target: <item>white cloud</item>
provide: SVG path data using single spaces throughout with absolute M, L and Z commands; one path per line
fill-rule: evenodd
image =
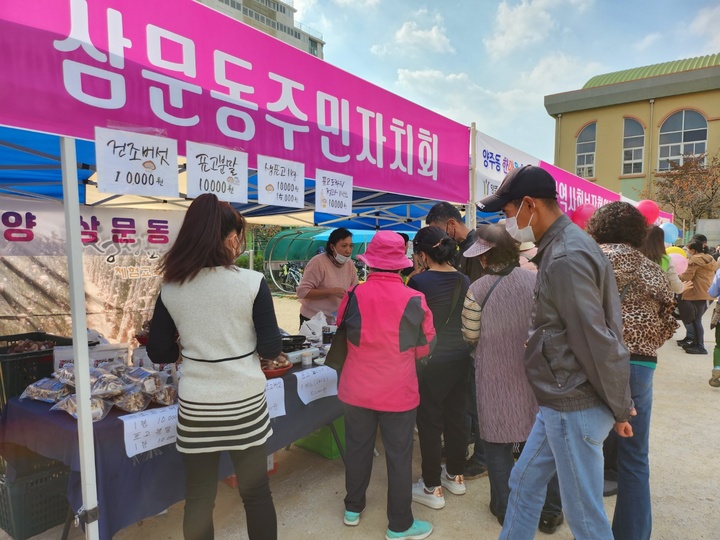
M 701 9 L 694 19 L 690 26 L 691 32 L 705 37 L 708 41 L 707 47 L 717 52 L 720 48 L 720 33 L 718 30 L 720 27 L 720 6 L 716 6 Z
M 332 2 L 340 6 L 345 7 L 351 7 L 361 9 L 375 6 L 379 4 L 381 0 L 332 0 Z
M 317 0 L 294 0 L 292 4 L 296 10 L 295 17 L 296 20 L 302 21 L 308 14 L 313 13 L 316 9 L 317 4 Z
M 633 46 L 634 49 L 639 52 L 643 52 L 655 46 L 660 40 L 662 36 L 659 32 L 655 32 L 649 34 L 645 36 L 640 40 L 634 43 Z
M 554 12 L 564 9 L 571 8 L 582 11 L 592 5 L 593 0 L 521 0 L 519 4 L 513 6 L 509 4 L 508 0 L 504 0 L 498 5 L 494 33 L 490 38 L 482 39 L 486 49 L 492 58 L 500 58 L 543 41 L 559 26 Z
M 442 15 L 436 14 L 429 16 L 435 24 L 428 28 L 423 28 L 415 21 L 406 21 L 395 33 L 392 42 L 379 45 L 375 45 L 370 48 L 372 53 L 380 56 L 400 53 L 405 55 L 412 54 L 422 51 L 427 51 L 437 53 L 454 53 L 455 51 L 446 33 L 446 29 L 443 24 Z M 425 10 L 420 10 L 415 14 L 415 18 L 428 18 L 429 13 Z

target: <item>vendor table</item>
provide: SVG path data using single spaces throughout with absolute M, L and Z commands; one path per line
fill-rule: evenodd
M 123 423 L 118 417 L 127 413 L 113 408 L 106 418 L 93 424 L 97 478 L 98 501 L 100 510 L 99 533 L 101 540 L 109 540 L 118 531 L 145 518 L 158 514 L 173 504 L 184 499 L 184 469 L 181 456 L 173 444 L 130 458 L 126 457 L 123 434 Z M 77 421 L 63 411 L 49 411 L 51 404 L 27 399 L 22 401 L 12 398 L 4 409 L 0 424 L 0 439 L 26 447 L 46 457 L 61 461 L 71 468 L 68 486 L 68 500 L 73 511 L 77 512 L 82 504 Z M 271 419 L 273 434 L 267 444 L 269 453 L 274 452 L 342 416 L 342 406 L 336 396 L 325 397 L 304 405 L 297 394 L 297 379 L 293 374 L 299 367 L 284 375 L 285 403 L 286 415 Z M 221 464 L 220 479 L 232 473 L 229 457 L 226 452 Z

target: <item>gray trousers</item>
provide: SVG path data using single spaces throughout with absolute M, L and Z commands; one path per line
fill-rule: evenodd
M 346 489 L 345 506 L 346 510 L 360 513 L 366 508 L 366 492 L 370 481 L 377 429 L 379 425 L 385 452 L 388 479 L 387 504 L 388 530 L 395 532 L 407 531 L 413 525 L 412 502 L 412 463 L 413 439 L 416 413 L 415 409 L 404 412 L 383 412 L 344 404 L 346 447 Z

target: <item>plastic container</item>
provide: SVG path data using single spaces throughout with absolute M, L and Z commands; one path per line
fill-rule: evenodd
M 53 349 L 16 353 L 8 353 L 9 348 L 22 340 L 45 341 L 51 341 L 58 345 L 72 345 L 72 339 L 40 332 L 0 336 L 0 362 L 3 384 L 2 390 L 5 400 L 20 395 L 27 386 L 40 379 L 51 376 L 53 369 Z
M 42 532 L 65 522 L 69 507 L 66 495 L 69 473 L 69 468 L 64 466 L 53 467 L 34 474 L 17 478 L 10 483 L 4 476 L 0 476 L 0 527 L 16 540 L 25 540 Z
M 4 476 L 10 468 L 14 472 L 14 476 L 26 476 L 31 474 L 35 474 L 43 470 L 55 468 L 62 466 L 62 462 L 44 457 L 34 452 L 23 446 L 8 442 L 2 442 L 0 445 L 0 475 Z
M 301 365 L 303 369 L 311 368 L 313 364 L 313 357 L 311 352 L 302 352 L 301 357 Z
M 329 459 L 335 459 L 340 457 L 340 452 L 330 429 L 327 425 L 296 441 L 294 444 L 300 447 L 317 453 Z M 343 445 L 345 444 L 345 433 L 344 416 L 335 420 L 333 423 L 338 436 Z

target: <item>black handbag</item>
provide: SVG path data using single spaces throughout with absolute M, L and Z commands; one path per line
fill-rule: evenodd
M 353 299 L 356 286 L 348 292 L 348 298 L 342 318 L 341 322 L 337 329 L 327 353 L 325 361 L 325 365 L 337 370 L 339 376 L 341 372 L 348 354 L 346 319 L 349 306 Z

